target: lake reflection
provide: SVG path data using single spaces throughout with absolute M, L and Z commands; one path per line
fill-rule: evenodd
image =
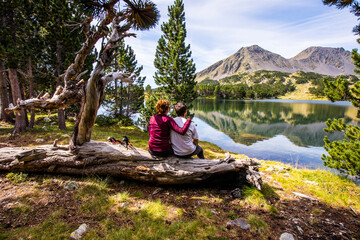
M 237 153 L 242 153 L 251 157 L 268 160 L 274 160 L 310 168 L 319 168 L 323 167 L 321 157 L 322 153 L 326 153 L 323 148 L 323 139 L 326 134 L 323 130 L 326 120 L 330 118 L 343 118 L 346 123 L 358 124 L 356 119 L 357 109 L 353 107 L 347 102 L 339 102 L 333 103 L 326 101 L 282 100 L 260 100 L 252 101 L 200 99 L 194 102 L 194 108 L 192 111 L 195 115 L 194 121 L 197 125 L 198 130 L 201 140 L 212 142 L 225 150 Z M 332 134 L 327 134 L 330 140 L 338 140 L 343 138 L 342 133 L 336 133 Z

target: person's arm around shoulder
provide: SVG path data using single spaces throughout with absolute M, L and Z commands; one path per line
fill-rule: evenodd
M 177 124 L 173 118 L 169 117 L 169 121 L 171 128 L 172 129 L 176 132 L 182 135 L 184 135 L 186 133 L 189 128 L 191 123 L 191 119 L 187 119 L 187 120 L 184 125 L 183 128 L 180 128 Z

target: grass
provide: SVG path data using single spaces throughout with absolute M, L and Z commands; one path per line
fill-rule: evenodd
M 271 205 L 267 205 L 266 208 L 271 214 L 276 215 L 279 213 L 279 212 L 276 207 L 275 207 Z
M 140 191 L 138 191 L 134 193 L 134 197 L 140 198 L 144 197 L 144 194 Z
M 257 232 L 263 239 L 266 239 L 267 237 L 268 232 L 269 234 L 270 229 L 267 223 L 259 217 L 255 215 L 251 214 L 250 213 L 246 220 L 252 227 L 252 230 Z
M 99 179 L 89 179 L 87 185 L 83 186 L 80 190 L 76 195 L 75 198 L 82 201 L 82 204 L 80 208 L 83 213 L 87 214 L 91 214 L 94 218 L 101 219 L 105 218 L 107 214 L 110 207 L 113 203 L 112 199 L 108 195 L 107 184 L 107 180 Z
M 111 196 L 111 198 L 110 198 L 112 202 L 119 203 L 126 202 L 130 200 L 130 195 L 129 193 L 125 191 L 126 192 L 121 192 L 116 194 L 115 196 Z
M 309 88 L 314 86 L 310 83 L 307 83 L 303 84 L 296 84 L 296 89 L 295 91 L 286 93 L 284 96 L 280 96 L 277 98 L 282 99 L 294 99 L 299 100 L 297 99 L 308 100 L 327 100 L 327 98 L 325 97 L 318 97 L 314 95 L 309 92 Z
M 139 211 L 131 211 L 131 210 L 120 212 L 117 215 L 127 223 L 117 228 L 116 225 L 111 219 L 107 218 L 101 221 L 101 231 L 90 230 L 83 239 L 96 239 L 100 238 L 109 239 L 171 239 L 206 239 L 216 233 L 216 228 L 197 220 L 189 220 L 184 218 L 176 210 L 177 217 L 172 220 L 171 224 L 167 223 L 166 219 L 170 213 L 171 206 L 165 204 L 159 200 L 147 201 L 143 203 Z M 204 210 L 199 210 L 200 217 L 207 217 L 210 211 Z
M 233 220 L 239 217 L 237 215 L 234 211 L 231 210 L 228 214 L 228 218 L 231 220 Z
M 280 172 L 276 171 L 271 174 L 273 180 L 281 184 L 281 186 L 288 194 L 294 191 L 304 193 L 325 203 L 333 207 L 338 207 L 347 208 L 351 207 L 360 212 L 360 187 L 347 178 L 325 170 L 295 169 L 280 163 L 267 161 L 262 161 L 263 168 L 260 170 L 264 170 L 270 166 L 279 166 L 288 168 L 289 170 L 285 172 Z
M 140 212 L 142 217 L 145 217 L 155 219 L 164 219 L 162 218 L 166 217 L 167 213 L 166 207 L 162 204 L 160 200 L 156 200 L 158 201 L 150 201 L 144 204 L 143 205 Z
M 243 201 L 241 202 L 241 206 L 248 205 L 252 207 L 264 209 L 268 210 L 269 212 L 275 215 L 278 213 L 277 209 L 273 206 L 269 204 L 269 200 L 272 198 L 279 198 L 275 191 L 270 185 L 266 184 L 264 184 L 261 191 L 258 190 L 254 187 L 245 186 L 242 191 L 243 197 Z
M 61 219 L 60 214 L 61 216 L 61 210 L 56 211 L 40 225 L 32 227 L 17 228 L 14 230 L 0 233 L 0 239 L 37 239 L 41 240 L 56 239 L 68 239 L 72 229 L 72 227 Z
M 28 174 L 20 172 L 21 173 L 11 173 L 13 172 L 6 174 L 6 177 L 10 182 L 15 183 L 21 183 L 26 181 Z
M 25 214 L 30 212 L 31 211 L 31 207 L 29 205 L 21 203 L 20 202 L 17 206 L 12 209 L 15 213 L 19 215 L 20 214 Z

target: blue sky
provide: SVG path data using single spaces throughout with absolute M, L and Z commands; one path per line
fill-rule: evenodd
M 281 55 L 286 58 L 291 58 L 306 48 L 312 46 L 335 47 L 342 47 L 348 50 L 359 47 L 356 41 L 357 36 L 353 34 L 352 29 L 357 23 L 356 17 L 347 9 L 339 10 L 335 7 L 324 6 L 321 0 L 260 0 L 256 1 L 240 0 L 184 0 L 187 33 L 186 44 L 191 44 L 192 57 L 196 65 L 197 73 L 212 64 L 233 54 L 241 48 L 256 44 L 265 49 Z M 136 55 L 139 65 L 143 65 L 142 75 L 146 76 L 145 85 L 149 84 L 153 87 L 157 87 L 152 78 L 156 70 L 153 65 L 157 43 L 162 33 L 160 27 L 163 22 L 168 20 L 168 6 L 173 4 L 174 0 L 155 0 L 161 15 L 160 21 L 157 27 L 148 31 L 136 32 L 137 38 L 127 38 L 125 42 L 132 47 Z

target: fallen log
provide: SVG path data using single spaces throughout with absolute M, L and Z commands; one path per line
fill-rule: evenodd
M 126 147 L 118 144 L 90 141 L 70 151 L 67 147 L 47 145 L 32 148 L 24 147 L 20 148 L 8 147 L 0 148 L 0 170 L 4 170 L 14 172 L 37 172 L 84 175 L 96 175 L 121 177 L 163 185 L 174 185 L 198 183 L 211 181 L 220 182 L 231 182 L 235 185 L 241 185 L 245 182 L 249 182 L 254 185 L 260 190 L 262 182 L 258 169 L 260 164 L 251 158 L 241 159 L 232 158 L 229 154 L 223 159 L 215 159 L 211 160 L 201 159 L 186 159 L 178 158 L 174 156 L 166 158 L 157 158 L 150 155 L 147 151 L 133 147 Z

